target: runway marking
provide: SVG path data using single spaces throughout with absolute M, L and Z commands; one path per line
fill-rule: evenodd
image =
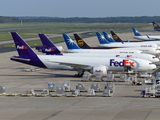
M 132 105 L 132 107 L 142 107 L 142 105 Z
M 121 108 L 123 106 L 111 106 L 111 108 Z
M 160 105 L 151 105 L 154 107 L 160 107 Z
M 120 103 L 115 103 L 117 104 L 106 104 L 103 106 L 109 106 L 114 105 L 118 105 Z

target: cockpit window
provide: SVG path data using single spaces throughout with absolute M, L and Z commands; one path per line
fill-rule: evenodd
M 149 65 L 155 64 L 153 63 L 149 63 Z

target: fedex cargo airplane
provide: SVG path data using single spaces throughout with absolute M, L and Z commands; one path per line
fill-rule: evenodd
M 118 50 L 116 54 L 116 52 L 114 53 L 110 53 L 108 52 L 107 54 L 101 53 L 63 53 L 63 56 L 75 56 L 90 57 L 88 56 L 93 57 L 125 57 L 136 58 L 140 58 L 148 60 L 152 62 L 159 62 L 159 58 L 158 58 L 154 55 L 142 53 L 141 54 L 132 52 L 122 53 L 118 53 Z M 47 47 L 51 47 L 52 48 L 49 48 L 53 50 L 49 52 L 50 51 L 43 51 L 41 52 L 48 54 L 53 55 L 57 54 L 55 55 L 61 54 L 61 50 L 60 52 L 57 47 L 54 44 L 47 36 L 43 34 L 39 34 L 40 39 L 45 49 Z M 76 34 L 74 34 L 75 36 L 78 40 L 80 39 L 83 44 L 86 44 L 84 40 L 83 40 Z
M 156 54 L 160 53 L 160 46 L 156 43 L 150 43 L 144 42 L 146 43 L 142 42 L 133 42 L 135 43 L 131 42 L 132 43 L 128 42 L 123 42 L 112 30 L 111 32 L 113 39 L 117 42 L 111 43 L 110 43 L 106 40 L 104 36 L 97 32 L 96 32 L 98 39 L 100 43 L 98 46 L 103 47 L 107 46 L 114 47 L 112 46 L 117 47 L 123 47 L 123 49 L 129 49 L 140 50 L 144 52 L 145 53 L 152 54 Z
M 154 64 L 150 61 L 142 59 L 136 58 L 126 58 L 112 57 L 114 58 L 107 57 L 103 57 L 99 58 L 95 57 L 82 57 L 76 56 L 78 57 L 73 56 L 53 55 L 37 55 L 25 41 L 15 32 L 11 32 L 17 51 L 19 55 L 15 56 L 12 56 L 10 59 L 14 61 L 23 63 L 44 68 L 53 69 L 57 69 L 76 70 L 80 70 L 92 72 L 94 74 L 101 74 L 106 75 L 107 73 L 107 71 L 122 71 L 124 70 L 124 66 L 131 66 L 132 70 L 137 71 L 135 72 L 142 71 L 149 71 L 155 69 L 156 69 L 156 65 Z

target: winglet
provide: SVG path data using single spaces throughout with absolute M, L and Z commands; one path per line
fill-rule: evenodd
M 112 31 L 110 31 L 113 39 L 117 42 L 122 42 L 122 44 L 124 44 L 122 40 L 117 36 L 119 35 L 117 35 Z
M 135 36 L 143 36 L 138 32 L 139 31 L 134 28 L 132 28 L 132 30 Z
M 107 32 L 103 32 L 104 37 L 110 42 L 115 42 L 115 40 L 111 38 L 111 37 Z
M 105 37 L 98 32 L 96 32 L 96 34 L 100 44 L 110 44 L 105 38 Z
M 63 34 L 64 39 L 66 43 L 68 49 L 82 49 L 77 45 L 76 44 L 67 34 Z
M 36 56 L 36 54 L 27 43 L 23 40 L 19 34 L 15 32 L 11 32 L 12 37 L 16 46 L 16 48 L 18 52 L 19 56 Z
M 91 48 L 81 37 L 77 34 L 73 34 L 76 40 L 77 44 L 80 48 L 88 49 L 92 49 Z

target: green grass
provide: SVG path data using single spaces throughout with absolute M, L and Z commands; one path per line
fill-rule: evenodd
M 31 41 L 27 42 L 28 45 L 32 47 L 39 46 L 43 45 L 42 44 L 40 40 L 36 41 Z M 64 39 L 62 38 L 53 38 L 55 39 L 50 39 L 53 43 L 62 42 L 64 42 Z M 11 44 L 7 44 L 9 45 L 4 45 L 4 47 L 15 47 L 15 45 Z M 74 39 L 73 36 L 70 38 Z M 85 37 L 84 35 L 83 38 Z
M 8 33 L 13 32 L 18 32 L 21 36 L 23 38 L 27 38 L 38 37 L 38 33 L 51 34 L 59 34 L 72 32 L 83 31 L 91 31 L 94 33 L 89 33 L 87 36 L 95 35 L 95 32 L 100 32 L 105 31 L 109 33 L 110 30 L 114 30 L 118 33 L 127 32 L 132 32 L 131 28 L 133 27 L 137 29 L 138 30 L 146 30 L 153 29 L 152 25 L 150 25 L 147 23 L 23 23 L 22 25 L 14 23 L 10 23 L 12 24 L 0 24 L 0 40 L 12 40 L 12 38 L 10 34 Z M 58 42 L 63 41 L 63 38 L 55 38 L 57 39 L 53 39 L 54 44 L 55 43 Z M 35 42 L 28 43 L 32 45 L 36 44 L 40 45 L 39 41 L 33 41 Z

